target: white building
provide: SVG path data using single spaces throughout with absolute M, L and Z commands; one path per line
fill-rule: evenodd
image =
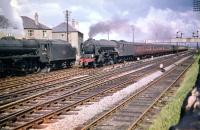
M 32 19 L 26 16 L 21 16 L 23 21 L 24 33 L 25 34 L 24 38 L 29 39 L 52 39 L 52 29 L 43 24 L 40 23 L 38 19 L 38 15 L 39 14 L 35 13 L 35 19 Z

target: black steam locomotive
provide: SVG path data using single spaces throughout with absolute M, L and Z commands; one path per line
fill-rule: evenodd
M 76 49 L 71 46 L 71 44 L 61 40 L 28 40 L 8 39 L 1 39 L 0 42 L 0 72 L 1 74 L 5 74 L 7 72 L 19 71 L 22 72 L 31 72 L 38 71 L 41 69 L 45 69 L 46 71 L 50 71 L 50 69 L 59 68 L 64 68 L 73 65 L 76 59 Z
M 145 57 L 161 55 L 183 51 L 187 50 L 187 48 L 182 46 L 166 45 L 152 44 L 136 43 L 132 43 L 124 41 L 118 41 L 100 40 L 88 39 L 88 40 L 81 44 L 81 57 L 79 62 L 82 67 L 89 66 L 87 67 L 92 67 L 101 66 L 106 64 L 110 64 L 131 60 L 133 60 L 139 57 Z

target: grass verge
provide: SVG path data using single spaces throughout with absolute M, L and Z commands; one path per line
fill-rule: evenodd
M 194 56 L 195 60 L 194 64 L 192 65 L 186 73 L 184 78 L 181 84 L 180 83 L 180 87 L 177 91 L 175 95 L 172 99 L 166 106 L 162 108 L 159 114 L 157 115 L 152 124 L 149 128 L 149 130 L 168 130 L 170 126 L 174 125 L 178 123 L 180 117 L 181 107 L 183 102 L 187 95 L 187 94 L 192 88 L 195 84 L 198 74 L 199 70 L 199 66 L 198 61 L 200 57 L 199 55 L 197 56 L 198 55 Z

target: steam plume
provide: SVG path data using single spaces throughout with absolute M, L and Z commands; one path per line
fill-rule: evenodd
M 21 17 L 19 16 L 17 12 L 13 6 L 14 6 L 18 3 L 17 2 L 16 0 L 0 0 L 0 32 L 3 32 L 7 34 L 22 35 L 23 35 L 23 25 Z
M 138 40 L 150 39 L 151 40 L 166 40 L 177 37 L 176 36 L 176 32 L 179 31 L 183 32 L 183 37 L 191 37 L 193 32 L 200 28 L 199 21 L 199 17 L 195 16 L 193 12 L 189 10 L 182 12 L 177 11 L 170 9 L 157 9 L 153 7 L 152 6 L 147 14 L 147 15 L 134 20 L 130 18 L 129 20 L 116 19 L 110 20 L 103 22 L 99 22 L 90 26 L 89 37 L 91 38 L 97 35 L 98 34 L 104 34 L 109 32 L 114 39 L 128 39 L 132 40 L 132 36 L 131 25 L 134 25 L 135 39 Z

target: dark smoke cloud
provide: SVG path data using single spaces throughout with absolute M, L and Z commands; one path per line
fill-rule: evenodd
M 119 33 L 123 33 L 128 31 L 129 32 L 131 28 L 131 26 L 128 22 L 128 20 L 120 19 L 114 19 L 112 20 L 106 21 L 102 22 L 102 21 L 97 23 L 90 26 L 89 34 L 88 34 L 90 38 L 91 38 L 97 35 L 98 34 L 104 34 L 113 32 L 117 32 L 118 31 Z

